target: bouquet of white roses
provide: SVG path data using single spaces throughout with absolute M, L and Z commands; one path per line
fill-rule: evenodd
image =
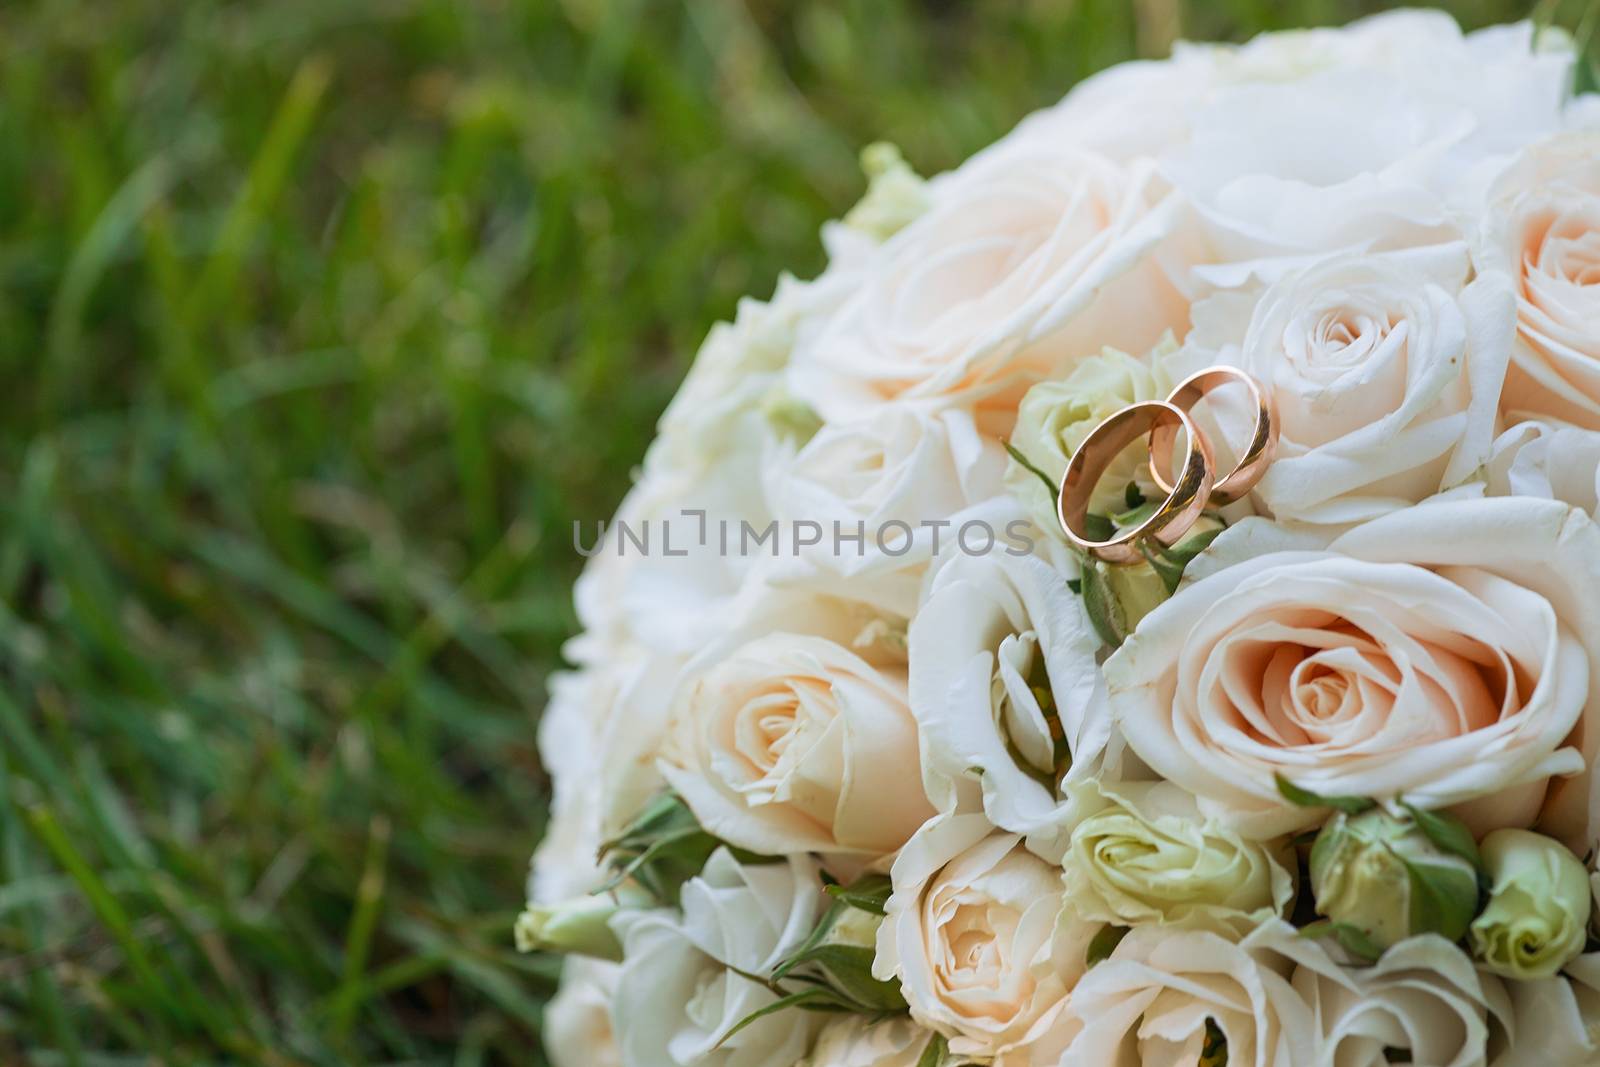
M 813 282 L 790 280 L 710 334 L 614 521 L 574 531 L 589 564 L 576 593 L 582 623 L 540 729 L 556 800 L 517 933 L 523 946 L 571 952 L 545 1037 L 560 1067 L 921 1067 L 940 1064 L 1339 1067 L 1600 1064 L 1600 946 L 1592 927 L 1600 817 L 1600 466 L 1600 104 L 1573 92 L 1573 42 L 1525 24 L 1463 35 L 1447 16 L 1404 11 L 1337 30 L 1268 35 L 1241 47 L 1181 45 L 1167 62 L 1125 64 L 1095 77 L 953 172 L 923 181 L 886 145 L 866 151 L 867 195 L 823 236 L 830 264 Z

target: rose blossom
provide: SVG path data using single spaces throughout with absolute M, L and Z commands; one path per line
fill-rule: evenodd
M 767 974 L 806 938 L 820 914 L 822 895 L 814 863 L 797 857 L 777 864 L 741 864 L 724 848 L 712 854 L 701 874 L 684 885 L 681 896 L 682 915 L 670 909 L 620 912 L 612 921 L 626 949 L 617 979 L 612 1018 L 625 1067 L 790 1067 L 807 1051 L 821 1019 L 812 1013 L 778 1013 L 764 1017 L 729 1037 L 730 1031 L 751 1014 L 775 1003 L 776 993 L 743 975 Z
M 675 700 L 673 741 L 663 766 L 665 775 L 709 832 L 732 844 L 762 854 L 816 852 L 855 864 L 870 862 L 897 850 L 933 811 L 916 783 L 919 771 L 916 723 L 907 704 L 905 670 L 893 666 L 877 667 L 833 641 L 810 635 L 773 633 L 738 646 L 693 670 Z
M 1308 255 L 1341 251 L 1373 251 L 1431 244 L 1459 238 L 1457 205 L 1478 186 L 1478 165 L 1557 128 L 1573 62 L 1571 50 L 1542 51 L 1533 47 L 1531 25 L 1502 27 L 1463 38 L 1452 19 L 1439 13 L 1406 12 L 1379 16 L 1330 41 L 1314 33 L 1273 35 L 1217 60 L 1222 84 L 1192 105 L 1190 139 L 1164 161 L 1163 172 L 1194 205 L 1212 245 L 1214 267 L 1200 268 L 1203 278 L 1232 287 L 1251 276 Z
M 1278 793 L 1277 776 L 1318 794 L 1404 798 L 1422 808 L 1454 805 L 1475 831 L 1534 822 L 1570 842 L 1588 840 L 1587 780 L 1551 783 L 1551 776 L 1582 774 L 1597 742 L 1588 714 L 1592 665 L 1600 654 L 1600 624 L 1592 592 L 1600 582 L 1600 532 L 1585 515 L 1557 502 L 1515 499 L 1442 500 L 1392 513 L 1334 539 L 1325 551 L 1275 551 L 1296 535 L 1254 519 L 1225 532 L 1195 580 L 1153 613 L 1105 665 L 1114 713 L 1132 749 L 1157 773 L 1198 795 L 1202 809 L 1253 835 L 1271 835 L 1316 825 L 1323 813 L 1291 804 Z
M 619 970 L 617 965 L 583 957 L 569 957 L 563 961 L 559 989 L 544 1009 L 542 1038 L 553 1067 L 622 1067 L 623 1061 L 610 1016 L 610 1005 Z
M 1285 912 L 1295 895 L 1294 881 L 1280 860 L 1283 850 L 1244 840 L 1223 826 L 1199 816 L 1193 797 L 1168 783 L 1130 783 L 1097 786 L 1106 806 L 1084 818 L 1074 829 L 1063 865 L 1066 905 L 1085 920 L 1125 926 L 1156 925 L 1244 929 Z
M 820 541 L 794 556 L 781 556 L 772 569 L 772 581 L 832 591 L 874 603 L 900 616 L 914 613 L 926 567 L 934 555 L 955 541 L 964 522 L 981 521 L 998 537 L 1005 531 L 993 507 L 980 507 L 1001 493 L 1006 456 L 999 442 L 979 433 L 969 412 L 958 409 L 931 410 L 919 405 L 887 404 L 872 416 L 826 425 L 793 454 L 774 454 L 766 461 L 765 489 L 774 514 L 784 523 L 816 523 Z M 923 522 L 951 520 L 947 528 L 928 527 Z
M 1207 931 L 1138 927 L 1127 933 L 1109 958 L 1093 966 L 1078 982 L 1062 1027 L 1073 1035 L 1058 1067 L 1098 1067 L 1136 1063 L 1144 1067 L 1195 1067 L 1207 1045 L 1208 1021 L 1226 1039 L 1228 1067 L 1301 1067 L 1311 1063 L 1311 1011 L 1287 979 L 1291 961 L 1271 949 L 1272 942 L 1295 936 L 1293 929 L 1273 921 L 1242 942 Z
M 1514 1040 L 1512 1050 L 1495 1061 L 1493 1067 L 1518 1067 L 1522 1064 L 1535 1064 L 1539 1067 L 1590 1067 L 1600 1061 L 1600 953 L 1589 953 L 1569 962 L 1561 974 L 1546 978 L 1506 982 L 1514 1012 L 1508 1028 Z
M 1291 981 L 1312 1009 L 1318 1046 L 1316 1058 L 1305 1062 L 1322 1067 L 1387 1067 L 1389 1051 L 1410 1053 L 1410 1062 L 1437 1067 L 1483 1067 L 1487 1062 L 1491 1019 L 1503 1025 L 1509 1021 L 1511 1004 L 1502 981 L 1491 975 L 1479 975 L 1461 949 L 1441 937 L 1431 935 L 1407 939 L 1388 951 L 1371 967 L 1343 967 L 1333 961 L 1318 943 L 1281 941 L 1299 962 Z
M 1281 278 L 1256 299 L 1236 292 L 1221 294 L 1195 307 L 1196 327 L 1173 362 L 1172 377 L 1217 363 L 1240 367 L 1255 377 L 1274 398 L 1280 434 L 1277 457 L 1253 492 L 1253 498 L 1276 519 L 1347 524 L 1417 502 L 1472 476 L 1488 457 L 1494 437 L 1497 405 L 1511 344 L 1512 292 L 1507 276 L 1488 273 L 1462 288 L 1469 267 L 1464 244 L 1402 255 L 1333 257 Z
M 790 369 L 794 390 L 829 421 L 868 413 L 896 397 L 985 402 L 996 423 L 985 430 L 1002 434 L 1022 390 L 1033 381 L 1065 372 L 1074 360 L 1108 344 L 1128 351 L 1145 351 L 1168 329 L 1181 331 L 1187 322 L 1187 305 L 1152 255 L 1173 226 L 1174 202 L 1163 199 L 1148 161 L 1123 164 L 1051 143 L 1029 140 L 976 158 L 958 171 L 930 183 L 931 207 L 880 247 L 852 297 L 825 328 L 799 348 Z
M 913 1019 L 946 1035 L 952 1055 L 992 1059 L 996 1067 L 1045 1067 L 1059 1052 L 1057 1023 L 1073 984 L 1084 969 L 1084 952 L 1098 926 L 1059 919 L 1059 870 L 1025 850 L 1018 835 L 995 832 L 982 815 L 958 814 L 940 816 L 921 830 L 897 857 L 892 873 L 894 889 L 878 937 L 874 976 L 899 979 Z
M 1048 859 L 1059 860 L 1077 813 L 1077 797 L 1064 786 L 1094 776 L 1110 738 L 1109 707 L 1096 656 L 1100 645 L 1085 614 L 1081 598 L 1069 589 L 1067 576 L 1038 558 L 995 553 L 984 556 L 956 556 L 940 567 L 909 630 L 910 695 L 923 740 L 923 774 L 929 797 L 943 810 L 979 802 L 996 826 L 1029 837 L 1029 847 Z
M 1480 258 L 1484 268 L 1508 271 L 1517 281 L 1517 343 L 1511 353 L 1512 367 L 1504 390 L 1503 408 L 1513 414 L 1551 417 L 1591 429 L 1600 429 L 1600 132 L 1570 132 L 1534 145 L 1498 179 L 1490 195 Z
M 670 687 L 680 663 L 676 658 L 650 656 L 636 648 L 617 647 L 609 661 L 577 671 L 554 674 L 549 681 L 550 700 L 540 718 L 538 740 L 541 761 L 552 777 L 554 789 L 550 821 L 534 857 L 528 891 L 529 901 L 549 904 L 586 893 L 605 880 L 597 859 L 600 843 L 621 829 L 663 784 L 655 768 L 656 753 L 666 728 Z

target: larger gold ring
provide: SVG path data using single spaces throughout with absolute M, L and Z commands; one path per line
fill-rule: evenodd
M 1208 443 L 1184 409 L 1164 401 L 1148 401 L 1130 405 L 1101 422 L 1075 451 L 1063 475 L 1058 492 L 1058 519 L 1067 537 L 1076 547 L 1099 559 L 1115 563 L 1136 563 L 1145 559 L 1139 543 L 1150 537 L 1166 547 L 1174 544 L 1190 530 L 1205 508 L 1213 490 L 1214 463 Z M 1085 529 L 1093 490 L 1112 463 L 1129 444 L 1148 433 L 1153 436 L 1161 427 L 1182 428 L 1186 434 L 1188 450 L 1183 466 L 1165 500 L 1145 521 L 1106 540 L 1091 539 Z
M 1222 506 L 1241 499 L 1260 481 L 1275 452 L 1278 436 L 1278 426 L 1272 398 L 1251 375 L 1237 368 L 1218 364 L 1196 372 L 1174 388 L 1166 401 L 1188 413 L 1211 389 L 1233 382 L 1242 382 L 1249 392 L 1255 417 L 1251 438 L 1239 461 L 1230 473 L 1216 482 L 1210 497 L 1211 506 Z M 1149 470 L 1156 485 L 1163 491 L 1172 491 L 1164 472 L 1170 469 L 1177 426 L 1164 423 L 1151 431 Z

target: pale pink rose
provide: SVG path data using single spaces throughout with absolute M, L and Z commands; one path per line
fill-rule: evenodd
M 1499 178 L 1492 190 L 1480 256 L 1484 266 L 1509 272 L 1518 282 L 1518 339 L 1502 401 L 1503 410 L 1516 415 L 1553 418 L 1591 429 L 1600 429 L 1600 132 L 1570 132 L 1536 144 Z
M 1105 666 L 1115 716 L 1131 748 L 1157 773 L 1198 795 L 1203 811 L 1262 837 L 1316 825 L 1324 812 L 1291 804 L 1278 792 L 1277 776 L 1318 794 L 1403 799 L 1427 808 L 1453 805 L 1478 830 L 1535 823 L 1575 845 L 1588 840 L 1587 783 L 1556 778 L 1582 774 L 1594 758 L 1597 707 L 1589 685 L 1600 657 L 1600 532 L 1584 514 L 1554 501 L 1507 498 L 1439 501 L 1391 513 L 1335 539 L 1322 551 L 1284 550 L 1297 536 L 1259 520 L 1248 520 L 1223 535 L 1199 578 L 1150 615 Z
M 1036 138 L 996 148 L 930 185 L 931 208 L 880 246 L 858 289 L 826 326 L 797 349 L 790 369 L 792 389 L 829 421 L 868 414 L 891 399 L 978 404 L 989 414 L 980 424 L 988 432 L 1004 433 L 1022 392 L 1034 381 L 1062 374 L 1079 358 L 1109 345 L 1128 351 L 1145 351 L 1170 329 L 1182 334 L 1188 322 L 1188 302 L 1176 289 L 1156 254 L 1175 227 L 1176 202 L 1165 197 L 1149 161 L 1125 164 Z
M 892 869 L 894 888 L 878 938 L 874 974 L 881 979 L 898 978 L 914 1020 L 947 1036 L 951 1054 L 991 1061 L 998 1067 L 1053 1067 L 1066 1034 L 1057 1025 L 1067 1006 L 1070 990 L 1084 969 L 1085 951 L 1099 926 L 1060 914 L 1060 869 L 1027 851 L 1018 835 L 996 832 L 981 814 L 943 815 L 923 828 L 904 849 Z
M 690 671 L 675 700 L 673 735 L 662 770 L 708 831 L 735 845 L 762 854 L 819 853 L 851 870 L 895 852 L 934 811 L 920 788 L 917 726 L 908 706 L 904 667 L 870 664 L 857 653 L 819 636 L 775 632 L 735 647 Z

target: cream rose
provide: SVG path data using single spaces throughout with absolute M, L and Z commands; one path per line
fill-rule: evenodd
M 1003 433 L 1023 389 L 1033 381 L 1062 373 L 1077 359 L 1109 344 L 1127 351 L 1145 351 L 1167 330 L 1183 331 L 1188 307 L 1154 257 L 1172 227 L 1177 204 L 1162 197 L 1149 162 L 1121 163 L 1031 139 L 985 153 L 954 173 L 929 183 L 930 208 L 882 245 L 853 296 L 824 329 L 797 349 L 791 368 L 792 389 L 830 421 L 870 413 L 887 400 L 921 398 L 983 402 L 997 422 L 984 430 Z
M 548 682 L 550 698 L 539 722 L 538 743 L 542 762 L 554 781 L 550 821 L 534 857 L 528 888 L 529 901 L 548 904 L 585 894 L 605 879 L 597 857 L 601 843 L 622 828 L 664 783 L 654 764 L 667 727 L 668 697 L 681 661 L 675 657 L 652 656 L 633 646 L 614 647 L 611 658 L 579 671 L 554 674 Z
M 762 854 L 817 852 L 853 868 L 896 851 L 933 811 L 920 789 L 905 787 L 919 779 L 917 728 L 907 702 L 904 670 L 875 667 L 850 650 L 821 637 L 776 632 L 756 639 L 703 666 L 684 683 L 675 701 L 673 736 L 662 771 L 708 831 L 731 844 Z
M 542 1037 L 546 1053 L 553 1067 L 622 1067 L 623 1061 L 611 1020 L 610 1005 L 619 970 L 616 965 L 582 957 L 569 957 L 563 963 L 559 989 L 544 1009 Z
M 1275 34 L 1217 58 L 1216 87 L 1192 105 L 1188 143 L 1169 157 L 1162 170 L 1203 218 L 1216 265 L 1200 273 L 1217 284 L 1238 285 L 1267 261 L 1345 250 L 1374 251 L 1430 244 L 1459 238 L 1456 206 L 1480 187 L 1478 164 L 1558 128 L 1572 61 L 1571 49 L 1551 52 L 1533 48 L 1531 25 L 1500 27 L 1463 38 L 1452 19 L 1439 13 L 1397 12 L 1360 23 L 1348 33 Z
M 914 1021 L 947 1035 L 951 1054 L 992 1060 L 999 1067 L 1053 1064 L 1059 1050 L 1057 1025 L 1072 986 L 1083 970 L 1085 950 L 1098 926 L 1059 920 L 1059 870 L 1025 850 L 1018 835 L 994 832 L 983 815 L 943 815 L 923 828 L 897 858 L 892 873 L 894 888 L 879 935 L 873 974 L 882 980 L 899 979 Z
M 1209 931 L 1136 928 L 1126 935 L 1109 958 L 1093 966 L 1077 983 L 1063 1028 L 1074 1034 L 1059 1067 L 1195 1067 L 1220 1035 L 1226 1042 L 1229 1067 L 1301 1067 L 1312 1063 L 1312 1014 L 1299 993 L 1288 983 L 1289 960 L 1266 946 L 1286 936 L 1275 922 L 1240 943 Z
M 684 885 L 681 896 L 682 914 L 670 910 L 622 911 L 612 920 L 625 948 L 611 1012 L 625 1067 L 789 1067 L 807 1052 L 821 1019 L 808 1012 L 779 1012 L 761 1019 L 730 1036 L 730 1031 L 751 1014 L 776 1002 L 776 993 L 742 975 L 767 974 L 806 938 L 820 915 L 822 895 L 815 865 L 798 857 L 778 864 L 743 865 L 722 848 L 712 855 L 701 874 Z
M 1589 1067 L 1600 1062 L 1600 953 L 1589 953 L 1571 961 L 1560 975 L 1540 979 L 1505 982 L 1514 1010 L 1508 1028 L 1515 1039 L 1514 1049 L 1495 1061 L 1493 1067 L 1519 1067 L 1523 1064 L 1535 1064 L 1539 1067 Z
M 827 1025 L 819 1035 L 812 1053 L 798 1067 L 922 1067 L 922 1056 L 936 1035 L 907 1018 L 897 1016 L 877 1023 L 862 1017 L 847 1017 Z
M 1114 713 L 1132 749 L 1159 774 L 1198 795 L 1202 810 L 1251 835 L 1269 836 L 1317 824 L 1324 813 L 1286 802 L 1277 789 L 1278 776 L 1318 794 L 1405 798 L 1424 809 L 1451 805 L 1477 832 L 1536 821 L 1570 842 L 1588 840 L 1587 781 L 1550 784 L 1552 776 L 1581 775 L 1596 746 L 1589 685 L 1600 642 L 1592 590 L 1600 579 L 1600 532 L 1583 514 L 1556 502 L 1513 499 L 1439 501 L 1390 514 L 1334 539 L 1325 551 L 1273 551 L 1293 535 L 1260 520 L 1246 520 L 1222 536 L 1203 575 L 1154 612 L 1105 665 Z
M 812 281 L 802 282 L 786 274 L 780 277 L 771 301 L 741 300 L 733 323 L 719 323 L 712 327 L 674 398 L 661 416 L 658 435 L 646 454 L 645 469 L 652 474 L 699 471 L 744 448 L 751 437 L 765 433 L 763 403 L 779 384 L 795 345 L 817 329 L 855 288 L 856 278 L 851 270 L 834 266 Z
M 873 603 L 906 617 L 915 611 L 927 564 L 938 552 L 960 551 L 959 537 L 975 551 L 992 538 L 1006 537 L 997 508 L 980 506 L 1001 494 L 1006 457 L 1000 442 L 979 433 L 969 412 L 956 409 L 930 410 L 921 405 L 888 404 L 872 417 L 826 425 L 797 452 L 768 459 L 765 489 L 774 513 L 791 532 L 797 523 L 811 523 L 803 539 L 816 542 L 796 553 L 781 552 L 773 567 L 773 581 L 828 589 Z
M 1066 576 L 1036 557 L 997 554 L 952 558 L 939 569 L 909 630 L 910 697 L 922 734 L 924 778 L 928 794 L 942 810 L 980 804 L 997 827 L 1028 836 L 1029 846 L 1049 860 L 1059 860 L 1078 810 L 1079 796 L 1065 786 L 1096 774 L 1110 739 L 1109 707 L 1096 657 L 1100 644 Z
M 1480 258 L 1482 267 L 1507 272 L 1517 281 L 1517 338 L 1502 407 L 1514 415 L 1554 418 L 1590 429 L 1600 429 L 1600 132 L 1570 132 L 1532 146 L 1497 182 L 1491 193 Z
M 1496 442 L 1486 471 L 1488 491 L 1494 495 L 1525 496 L 1559 500 L 1580 508 L 1593 517 L 1600 513 L 1600 432 L 1582 429 L 1565 424 L 1525 420 L 1506 430 Z
M 1069 849 L 1063 861 L 1066 905 L 1086 920 L 1124 926 L 1159 925 L 1244 929 L 1284 913 L 1295 895 L 1294 880 L 1270 847 L 1245 840 L 1224 827 L 1199 815 L 1193 797 L 1168 783 L 1102 786 L 1107 805 L 1084 818 L 1072 832 Z
M 1277 457 L 1252 495 L 1263 510 L 1282 520 L 1346 524 L 1412 504 L 1471 477 L 1488 458 L 1494 440 L 1497 405 L 1511 345 L 1513 296 L 1508 276 L 1487 273 L 1463 288 L 1468 266 L 1464 244 L 1404 255 L 1335 257 L 1283 277 L 1257 299 L 1225 292 L 1196 307 L 1196 326 L 1174 364 L 1186 372 L 1217 363 L 1239 366 L 1263 384 L 1275 400 L 1280 436 Z
M 1411 1063 L 1433 1067 L 1483 1067 L 1488 1062 L 1491 1022 L 1504 1026 L 1511 1020 L 1510 1001 L 1503 984 L 1495 976 L 1478 974 L 1465 954 L 1448 940 L 1432 935 L 1412 938 L 1395 945 L 1372 967 L 1342 967 L 1316 945 L 1286 946 L 1300 961 L 1291 982 L 1312 1009 L 1318 1046 L 1316 1057 L 1304 1062 L 1327 1067 L 1387 1067 L 1394 1053 L 1409 1053 Z

